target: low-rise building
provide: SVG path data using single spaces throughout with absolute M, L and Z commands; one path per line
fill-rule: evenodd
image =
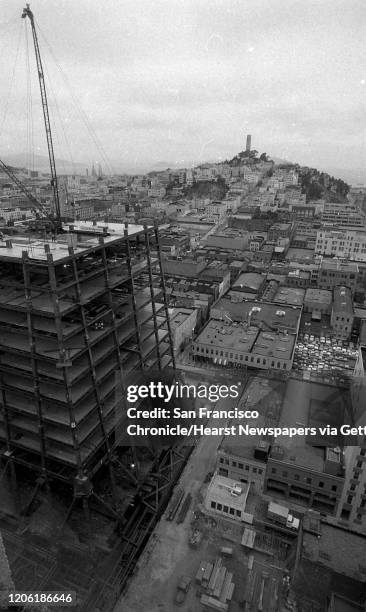
M 230 364 L 235 366 L 286 371 L 291 370 L 293 361 L 295 344 L 300 322 L 302 307 L 297 307 L 250 300 L 241 301 L 236 291 L 231 300 L 225 297 L 218 301 L 211 309 L 211 319 L 194 342 L 192 348 L 194 357 L 199 360 L 207 361 L 224 366 Z
M 297 435 L 292 437 L 284 434 L 277 437 L 273 441 L 267 464 L 265 479 L 265 490 L 293 501 L 298 504 L 313 508 L 330 515 L 335 515 L 343 491 L 344 477 L 343 455 L 340 447 L 335 446 L 339 440 L 319 433 L 315 436 Z M 336 388 L 290 379 L 279 422 L 279 427 L 294 428 L 321 427 L 332 423 L 337 428 L 344 423 L 345 410 L 349 410 L 348 399 L 342 396 Z M 293 402 L 287 398 L 300 398 Z
M 332 307 L 333 296 L 331 291 L 327 290 L 320 289 L 314 288 L 308 288 L 305 293 L 304 304 L 304 311 L 313 313 L 317 315 L 319 313 L 322 315 L 330 315 Z
M 317 282 L 318 288 L 332 290 L 338 286 L 344 286 L 349 288 L 353 295 L 356 289 L 358 273 L 358 265 L 354 262 L 346 262 L 335 259 L 323 259 L 320 265 L 318 275 Z
M 216 474 L 212 479 L 207 490 L 205 501 L 205 506 L 207 510 L 214 512 L 228 518 L 241 522 L 245 514 L 245 510 L 249 491 L 249 485 L 242 483 L 236 481 Z

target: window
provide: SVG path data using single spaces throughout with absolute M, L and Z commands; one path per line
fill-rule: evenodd
M 229 506 L 225 505 L 223 507 L 223 511 L 226 513 L 228 513 L 229 508 L 227 507 Z
M 232 467 L 237 467 L 237 462 L 236 461 L 232 461 Z
M 322 488 L 324 487 L 324 482 L 320 481 L 318 484 L 319 487 Z
M 222 465 L 224 463 L 224 459 L 221 457 L 220 457 L 219 461 Z
M 218 503 L 217 504 L 217 510 L 221 511 L 222 509 L 222 504 Z
M 247 465 L 245 465 L 245 471 L 249 471 L 249 466 Z
M 294 479 L 298 481 L 300 478 L 299 474 L 295 474 L 294 477 Z
M 258 469 L 258 474 L 260 474 L 260 476 L 263 472 L 263 470 L 259 468 Z
M 305 479 L 307 484 L 311 484 L 311 479 L 312 478 L 308 477 Z
M 331 490 L 335 492 L 337 491 L 337 485 L 332 485 Z
M 240 510 L 236 510 L 236 515 L 239 517 L 241 517 L 241 511 Z
M 212 501 L 211 502 L 211 508 L 216 509 L 216 502 Z
M 257 468 L 255 467 L 252 468 L 253 473 L 257 473 Z
M 272 468 L 271 471 L 272 474 L 275 474 L 277 472 L 276 468 Z
M 239 469 L 243 469 L 243 464 L 242 463 L 238 463 L 238 467 Z
M 232 516 L 233 515 L 235 514 L 235 509 L 230 507 L 229 512 Z
M 282 474 L 283 477 L 287 478 L 288 476 L 288 472 L 287 471 L 283 471 Z

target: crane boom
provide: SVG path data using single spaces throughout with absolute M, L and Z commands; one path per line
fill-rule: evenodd
M 30 9 L 30 5 L 26 3 L 26 8 L 23 9 L 22 18 L 29 18 L 31 26 L 35 52 L 41 96 L 44 120 L 47 142 L 48 152 L 51 174 L 51 183 L 53 191 L 55 214 L 56 219 L 55 226 L 62 228 L 59 194 L 55 160 L 52 136 L 49 114 L 46 88 L 42 63 L 37 34 L 34 21 L 34 15 Z
M 56 223 L 55 225 L 55 220 L 50 216 L 47 210 L 28 189 L 16 175 L 9 166 L 7 166 L 0 158 L 0 169 L 3 170 L 29 200 L 31 203 L 33 208 L 36 213 L 42 213 L 44 217 L 48 219 L 52 224 L 55 229 Z

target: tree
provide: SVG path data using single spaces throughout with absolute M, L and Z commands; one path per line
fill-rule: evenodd
M 261 162 L 262 161 L 267 162 L 269 161 L 269 157 L 265 152 L 261 154 L 259 158 Z

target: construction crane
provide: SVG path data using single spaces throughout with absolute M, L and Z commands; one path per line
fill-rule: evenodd
M 36 215 L 42 214 L 45 219 L 50 222 L 52 231 L 56 231 L 59 229 L 57 221 L 50 215 L 48 211 L 37 199 L 31 192 L 16 175 L 10 167 L 8 166 L 0 159 L 0 169 L 3 170 L 29 200 Z
M 51 184 L 53 191 L 55 218 L 54 223 L 56 230 L 62 230 L 62 226 L 58 185 L 54 152 L 51 128 L 49 114 L 45 81 L 37 34 L 34 21 L 34 17 L 29 4 L 26 4 L 26 8 L 23 9 L 22 18 L 29 18 L 31 26 L 35 52 L 38 74 L 44 120 L 47 142 L 48 152 L 51 174 Z

